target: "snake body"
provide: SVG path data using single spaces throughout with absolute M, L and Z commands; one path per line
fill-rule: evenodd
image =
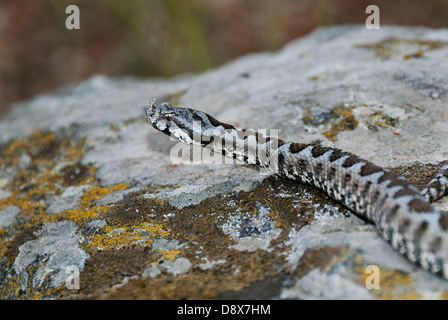
M 274 138 L 265 138 L 255 132 L 237 128 L 232 125 L 224 123 L 203 112 L 188 108 L 175 107 L 167 103 L 156 105 L 154 100 L 147 110 L 147 118 L 154 128 L 184 143 L 205 147 L 211 150 L 267 169 L 275 162 L 276 174 L 318 188 L 362 218 L 374 224 L 379 234 L 399 252 L 424 269 L 448 279 L 448 215 L 436 210 L 430 203 L 448 194 L 448 162 L 444 164 L 435 178 L 430 181 L 425 189 L 421 192 L 405 178 L 388 169 L 384 169 L 351 153 L 334 148 L 321 146 L 317 144 L 293 143 Z

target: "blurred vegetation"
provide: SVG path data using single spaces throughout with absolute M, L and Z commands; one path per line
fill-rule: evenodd
M 318 26 L 352 23 L 364 24 L 366 18 L 365 9 L 369 4 L 379 5 L 381 12 L 381 24 L 410 25 L 421 25 L 439 28 L 448 26 L 448 0 L 396 0 L 392 1 L 368 0 L 151 0 L 64 0 L 0 0 L 0 118 L 14 102 L 26 99 L 36 94 L 51 90 L 63 84 L 82 80 L 94 74 L 167 77 L 186 72 L 200 72 L 222 64 L 241 55 L 256 51 L 277 50 L 291 40 L 308 33 Z M 65 7 L 73 3 L 80 8 L 81 30 L 66 30 L 65 25 Z

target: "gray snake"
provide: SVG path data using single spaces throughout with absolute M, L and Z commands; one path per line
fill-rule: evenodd
M 154 99 L 146 111 L 148 119 L 154 128 L 184 143 L 205 147 L 213 151 L 265 168 L 271 166 L 274 159 L 277 168 L 275 173 L 283 177 L 314 186 L 348 208 L 358 216 L 369 221 L 375 225 L 378 233 L 398 251 L 413 262 L 419 264 L 423 269 L 441 275 L 448 280 L 448 215 L 438 211 L 430 204 L 448 193 L 448 162 L 443 165 L 438 173 L 421 192 L 405 178 L 388 169 L 384 169 L 351 153 L 334 148 L 321 146 L 317 144 L 293 143 L 274 138 L 264 137 L 255 132 L 237 128 L 232 125 L 224 123 L 203 112 L 188 108 L 175 107 L 167 103 L 156 105 Z

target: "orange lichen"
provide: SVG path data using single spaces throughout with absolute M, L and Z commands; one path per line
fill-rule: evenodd
M 96 204 L 97 200 L 106 195 L 114 191 L 121 190 L 129 188 L 129 184 L 118 184 L 113 186 L 107 187 L 102 187 L 94 185 L 86 191 L 85 191 L 80 204 L 77 208 L 73 209 L 69 209 L 57 214 L 58 220 L 62 218 L 71 220 L 79 224 L 79 225 L 83 225 L 90 220 L 96 218 L 109 209 L 110 205 L 103 205 L 101 206 Z
M 15 244 L 17 230 L 25 232 L 46 223 L 64 220 L 72 220 L 81 227 L 90 220 L 99 216 L 110 208 L 110 204 L 102 205 L 97 204 L 98 199 L 112 192 L 129 188 L 129 184 L 119 184 L 105 187 L 99 186 L 94 176 L 97 167 L 81 164 L 80 160 L 85 150 L 85 138 L 72 142 L 69 137 L 50 132 L 37 131 L 31 135 L 12 142 L 3 149 L 0 165 L 16 173 L 11 179 L 3 182 L 1 187 L 10 192 L 8 196 L 0 200 L 0 210 L 7 206 L 14 205 L 21 209 L 21 218 L 10 227 L 0 229 L 0 258 L 6 255 L 14 257 L 14 252 L 19 244 Z M 29 283 L 26 292 L 21 291 L 20 284 L 22 275 L 13 275 L 1 286 L 0 297 L 7 298 L 41 299 L 54 293 L 56 289 L 48 286 L 49 280 L 45 279 L 42 285 L 35 287 Z M 49 198 L 62 194 L 68 186 L 86 186 L 82 195 L 80 204 L 75 208 L 56 213 L 47 212 Z M 33 277 L 36 268 L 46 263 L 44 261 L 40 264 L 33 264 L 26 272 L 30 282 Z M 140 227 L 157 235 L 155 228 L 144 225 Z M 111 241 L 119 242 L 119 238 Z M 76 176 L 76 172 L 82 173 Z
M 43 132 L 39 130 L 29 137 L 16 140 L 7 145 L 0 160 L 0 165 L 13 168 L 20 168 L 20 157 L 27 153 L 30 163 L 19 170 L 12 180 L 6 182 L 4 187 L 10 192 L 9 196 L 0 200 L 0 210 L 7 206 L 14 205 L 19 207 L 24 218 L 19 227 L 25 229 L 51 222 L 69 219 L 77 223 L 82 224 L 108 210 L 108 205 L 98 206 L 96 203 L 98 199 L 111 192 L 128 188 L 129 184 L 122 184 L 106 187 L 97 186 L 94 176 L 97 167 L 91 166 L 83 166 L 87 175 L 69 183 L 73 186 L 91 185 L 83 194 L 80 205 L 76 208 L 64 211 L 57 214 L 47 213 L 47 198 L 53 196 L 61 194 L 65 188 L 66 181 L 57 168 L 66 163 L 78 163 L 83 153 L 84 147 L 84 138 L 72 143 L 65 136 L 57 137 L 53 132 Z M 8 233 L 7 229 L 0 229 L 0 257 L 4 255 L 11 240 L 7 237 Z
M 320 111 L 316 110 L 312 112 L 310 107 L 303 107 L 305 114 L 302 118 L 303 123 L 307 126 L 321 127 L 325 128 L 322 134 L 326 137 L 331 141 L 335 140 L 338 133 L 342 131 L 348 131 L 353 130 L 357 127 L 358 123 L 353 113 L 354 106 L 348 107 L 344 105 L 339 105 L 328 111 Z M 301 103 L 297 102 L 294 101 L 290 103 Z M 307 131 L 306 127 L 304 131 Z
M 151 244 L 154 239 L 168 237 L 170 234 L 160 223 L 143 222 L 136 225 L 115 227 L 113 226 L 107 225 L 103 228 L 99 229 L 92 237 L 82 245 L 87 249 L 98 249 L 102 250 L 111 249 L 117 249 L 132 244 L 146 246 Z
M 357 127 L 358 123 L 358 119 L 357 121 L 351 110 L 340 108 L 334 108 L 330 113 L 331 117 L 338 119 L 332 123 L 331 128 L 327 131 L 323 132 L 323 135 L 331 141 L 335 140 L 338 133 L 345 130 L 352 130 Z
M 383 300 L 394 300 L 398 299 L 403 300 L 408 300 L 423 299 L 415 290 L 413 285 L 414 281 L 411 275 L 395 270 L 391 269 L 379 268 L 379 281 L 378 279 L 379 289 L 371 289 L 370 292 L 377 298 Z M 371 274 L 364 271 L 366 269 L 359 267 L 354 269 L 360 272 L 360 281 L 362 285 L 366 285 L 366 282 Z
M 181 252 L 180 250 L 176 250 L 172 249 L 174 250 L 159 250 L 155 251 L 158 252 L 162 254 L 161 259 L 171 261 L 175 260 L 176 256 Z

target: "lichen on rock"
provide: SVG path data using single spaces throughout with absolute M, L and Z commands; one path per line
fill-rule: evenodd
M 448 144 L 446 124 L 448 120 L 446 85 L 448 81 L 448 29 L 386 27 L 373 31 L 360 26 L 320 28 L 304 38 L 293 41 L 278 52 L 248 55 L 202 74 L 168 80 L 117 79 L 97 76 L 53 94 L 44 94 L 16 106 L 0 123 L 0 299 L 121 299 L 243 299 L 248 297 L 268 299 L 386 299 L 443 298 L 447 296 L 448 283 L 423 271 L 407 261 L 378 236 L 372 226 L 351 215 L 349 211 L 313 188 L 275 177 L 263 175 L 251 166 L 209 163 L 171 163 L 170 154 L 176 143 L 153 129 L 145 120 L 145 106 L 151 98 L 200 109 L 223 121 L 247 128 L 278 129 L 280 138 L 295 142 L 318 142 L 351 152 L 384 167 L 393 168 L 421 187 L 447 157 Z M 379 267 L 381 289 L 367 289 L 367 266 Z M 79 269 L 80 289 L 66 287 L 67 266 Z M 442 198 L 435 206 L 446 211 L 447 203 Z

